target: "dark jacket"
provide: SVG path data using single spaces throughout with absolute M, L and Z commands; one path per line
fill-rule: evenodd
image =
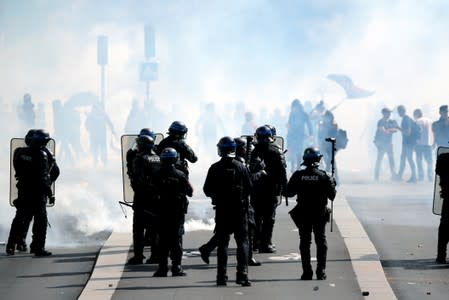
M 315 167 L 308 167 L 305 169 L 295 171 L 291 177 L 287 185 L 287 196 L 290 197 L 297 196 L 297 204 L 302 216 L 308 219 L 324 215 L 328 199 L 333 201 L 336 195 L 335 182 L 326 172 Z
M 157 214 L 160 218 L 162 222 L 182 219 L 187 212 L 188 204 L 187 196 L 191 197 L 193 193 L 193 189 L 186 175 L 181 171 L 177 169 L 172 165 L 166 165 L 162 164 L 161 168 L 156 172 L 154 182 L 157 192 Z
M 58 166 L 51 151 L 45 147 L 36 148 L 34 147 L 24 147 L 15 149 L 13 156 L 13 164 L 15 171 L 15 176 L 17 180 L 17 186 L 20 200 L 22 195 L 33 196 L 39 197 L 43 202 L 47 201 L 46 197 L 52 197 L 51 184 L 59 177 L 60 171 Z
M 156 154 L 160 155 L 163 150 L 168 147 L 174 148 L 177 152 L 179 156 L 179 160 L 175 166 L 186 174 L 189 174 L 187 161 L 194 163 L 198 160 L 198 158 L 195 153 L 190 146 L 186 143 L 184 139 L 182 139 L 172 136 L 168 136 L 159 143 L 156 150 Z
M 266 144 L 257 144 L 251 154 L 250 168 L 252 173 L 255 173 L 259 171 L 257 167 L 261 165 L 261 162 L 264 166 L 264 171 L 266 172 L 266 176 L 262 176 L 258 181 L 256 189 L 260 192 L 271 196 L 278 195 L 284 190 L 287 182 L 286 167 L 285 157 L 280 148 L 275 143 L 270 143 Z
M 211 198 L 216 210 L 216 223 L 219 224 L 237 222 L 247 217 L 248 209 L 248 199 L 252 184 L 248 171 L 245 165 L 232 158 L 225 157 L 210 166 L 203 188 L 205 195 Z
M 160 157 L 153 153 L 137 152 L 132 162 L 132 166 L 130 175 L 130 179 L 134 191 L 134 195 L 133 208 L 153 210 L 154 204 L 155 193 L 155 189 L 153 180 L 155 176 L 156 171 L 160 168 Z

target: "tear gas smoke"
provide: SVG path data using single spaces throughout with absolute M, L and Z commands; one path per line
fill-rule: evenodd
M 66 159 L 60 161 L 61 175 L 56 187 L 57 207 L 48 210 L 52 225 L 47 242 L 55 244 L 56 237 L 64 242 L 72 236 L 90 235 L 103 230 L 130 230 L 132 221 L 124 218 L 117 202 L 122 199 L 119 142 L 133 99 L 145 99 L 145 84 L 138 80 L 139 65 L 144 61 L 143 40 L 143 25 L 150 22 L 156 30 L 156 57 L 159 64 L 159 80 L 150 83 L 151 113 L 146 124 L 140 125 L 164 134 L 172 120 L 182 120 L 189 128 L 188 141 L 200 155 L 200 162 L 191 165 L 191 177 L 195 190 L 195 200 L 191 206 L 193 218 L 210 229 L 211 209 L 199 208 L 205 201 L 201 190 L 209 163 L 217 159 L 215 145 L 221 135 L 239 136 L 245 110 L 254 112 L 258 125 L 270 123 L 267 119 L 276 108 L 280 116 L 276 125 L 285 136 L 286 113 L 294 97 L 315 104 L 322 98 L 329 109 L 345 98 L 343 90 L 333 82 L 326 79 L 326 75 L 335 72 L 351 75 L 356 84 L 375 91 L 375 95 L 365 98 L 345 101 L 334 110 L 336 122 L 349 134 L 349 146 L 337 155 L 338 169 L 349 177 L 372 179 L 375 150 L 372 142 L 375 125 L 383 105 L 393 108 L 399 104 L 405 104 L 410 115 L 414 108 L 423 108 L 425 116 L 435 120 L 439 106 L 447 102 L 448 87 L 445 82 L 449 61 L 446 54 L 449 47 L 449 40 L 443 39 L 449 26 L 444 1 L 423 2 L 419 1 L 263 1 L 146 1 L 123 5 L 106 1 L 80 1 L 54 4 L 35 0 L 0 3 L 0 78 L 3 88 L 0 95 L 2 108 L 1 159 L 2 166 L 0 176 L 3 195 L 0 207 L 2 236 L 6 236 L 14 211 L 7 202 L 8 170 L 8 145 L 10 137 L 22 137 L 28 129 L 16 119 L 16 108 L 24 94 L 29 91 L 35 104 L 43 103 L 45 117 L 40 120 L 52 134 L 56 131 L 51 104 L 55 98 L 66 104 L 72 96 L 85 90 L 100 95 L 100 69 L 96 62 L 96 43 L 98 34 L 109 37 L 109 63 L 105 67 L 105 109 L 115 129 L 115 136 L 108 131 L 108 164 L 96 166 L 89 152 L 91 148 L 85 122 L 93 105 L 80 105 L 74 109 L 79 115 L 81 149 L 72 162 Z M 205 103 L 214 103 L 217 114 L 223 125 L 209 138 L 200 137 L 197 130 L 202 124 L 197 122 Z M 60 141 L 64 136 L 63 131 L 58 133 Z

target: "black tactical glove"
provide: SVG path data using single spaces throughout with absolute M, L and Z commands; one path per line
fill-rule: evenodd
M 49 196 L 49 201 L 47 202 L 51 205 L 54 205 L 55 203 L 55 197 L 53 196 Z

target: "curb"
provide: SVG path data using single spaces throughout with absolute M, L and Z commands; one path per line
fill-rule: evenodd
M 132 234 L 112 232 L 112 233 L 101 249 L 93 269 L 92 274 L 78 299 L 83 300 L 94 300 L 111 299 L 120 281 L 127 259 L 129 249 L 132 243 Z
M 343 192 L 339 191 L 337 194 L 337 198 L 334 204 L 334 209 L 336 213 L 334 217 L 335 222 L 341 234 L 348 251 L 356 277 L 358 283 L 364 297 L 369 296 L 370 300 L 378 299 L 379 300 L 398 300 L 387 280 L 381 264 L 378 253 L 361 224 L 350 207 Z

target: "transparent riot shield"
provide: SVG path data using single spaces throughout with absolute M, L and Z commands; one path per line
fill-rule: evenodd
M 435 175 L 434 186 L 433 207 L 433 213 L 436 215 L 441 215 L 443 200 L 440 194 L 441 190 L 440 183 L 440 176 L 436 174 Z M 437 159 L 440 154 L 445 153 L 449 153 L 449 147 L 439 147 L 437 150 Z
M 10 142 L 10 185 L 9 202 L 12 207 L 13 205 L 13 201 L 17 199 L 18 195 L 17 185 L 17 180 L 15 177 L 15 172 L 13 164 L 13 159 L 14 153 L 17 148 L 23 147 L 27 147 L 25 143 L 24 138 L 12 138 Z M 47 148 L 55 155 L 55 142 L 53 138 L 47 143 Z M 52 183 L 51 187 L 53 195 L 55 195 L 55 183 Z M 47 207 L 51 207 L 55 204 L 49 204 L 47 201 Z
M 281 136 L 274 136 L 273 139 L 274 139 L 274 143 L 282 150 L 280 151 L 284 151 L 284 138 Z M 253 141 L 257 141 L 253 135 L 243 135 L 241 136 L 244 140 L 248 141 L 248 139 Z
M 121 146 L 122 168 L 123 194 L 124 202 L 130 203 L 134 202 L 133 201 L 134 192 L 131 186 L 129 177 L 128 176 L 128 171 L 126 159 L 127 154 L 129 150 L 136 150 L 136 139 L 139 135 L 121 135 Z M 155 136 L 155 145 L 159 144 L 163 139 L 164 137 L 162 133 L 156 133 Z

